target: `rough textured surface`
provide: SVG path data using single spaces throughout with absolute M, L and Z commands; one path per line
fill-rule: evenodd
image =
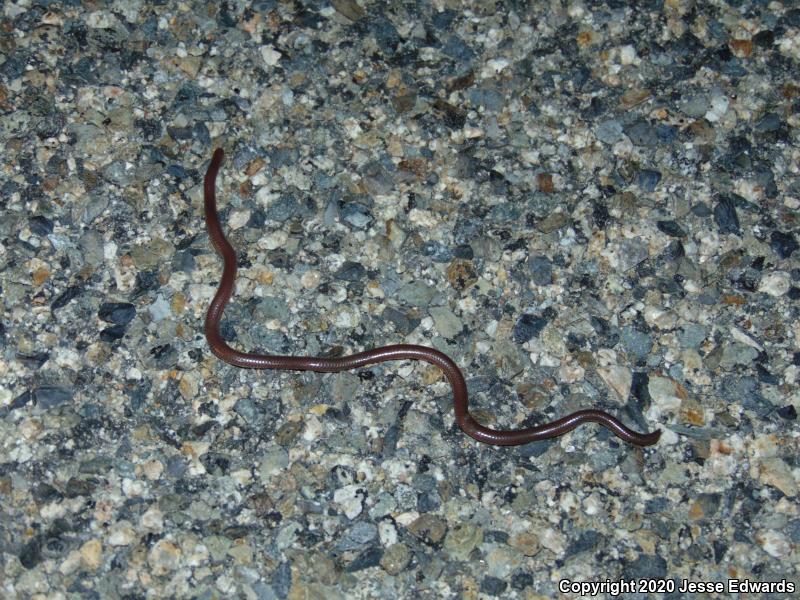
M 242 597 L 247 598 L 552 597 L 562 578 L 578 581 L 647 577 L 713 581 L 797 581 L 800 537 L 797 380 L 800 364 L 798 212 L 800 11 L 787 2 L 616 1 L 428 3 L 320 2 L 56 2 L 6 1 L 0 21 L 0 303 L 0 596 L 45 598 Z M 590 425 L 554 441 L 515 448 L 482 447 L 454 428 L 446 383 L 430 367 L 401 363 L 340 375 L 255 372 L 232 368 L 211 357 L 202 334 L 203 313 L 220 275 L 220 262 L 206 240 L 201 213 L 202 175 L 215 145 L 229 153 L 219 183 L 222 219 L 241 258 L 236 300 L 226 314 L 224 333 L 238 347 L 283 353 L 336 354 L 397 342 L 429 344 L 451 354 L 465 370 L 476 415 L 499 428 L 537 422 L 597 404 L 640 429 L 663 427 L 662 442 L 643 452 Z

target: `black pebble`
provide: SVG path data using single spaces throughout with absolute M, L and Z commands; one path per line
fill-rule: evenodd
M 729 233 L 740 234 L 740 223 L 732 200 L 728 197 L 722 197 L 714 209 L 714 219 L 719 228 L 719 232 L 723 234 Z
M 549 321 L 551 317 L 543 313 L 543 315 L 535 315 L 525 314 L 520 317 L 515 326 L 513 332 L 513 338 L 516 343 L 522 344 L 539 335 Z
M 346 572 L 355 572 L 372 567 L 377 566 L 380 562 L 383 555 L 383 549 L 380 547 L 371 547 L 364 551 L 353 560 L 346 568 Z
M 30 569 L 36 566 L 42 561 L 41 546 L 41 539 L 37 536 L 28 541 L 22 548 L 19 555 L 20 562 L 26 569 Z
M 778 414 L 781 418 L 792 421 L 796 420 L 797 416 L 797 412 L 794 406 L 790 404 L 780 408 L 776 410 Z
M 112 323 L 116 325 L 124 326 L 130 323 L 136 313 L 136 309 L 132 304 L 128 303 L 107 302 L 102 304 L 99 309 L 98 316 L 104 321 Z
M 56 310 L 62 308 L 78 295 L 79 295 L 81 291 L 80 286 L 74 285 L 69 287 L 63 292 L 55 298 L 51 305 L 51 310 Z
M 32 496 L 37 503 L 46 503 L 55 500 L 60 500 L 63 496 L 59 491 L 51 485 L 45 482 L 41 482 L 33 487 L 32 492 Z
M 114 326 L 104 329 L 101 331 L 99 336 L 102 341 L 109 343 L 111 343 L 124 337 L 126 328 L 124 325 L 114 325 Z
M 596 548 L 603 538 L 596 530 L 586 530 L 575 540 L 570 543 L 566 551 L 566 556 L 572 556 Z
M 752 40 L 758 47 L 767 48 L 771 48 L 774 43 L 774 33 L 770 30 L 762 30 L 753 36 Z
M 366 270 L 364 266 L 357 262 L 345 261 L 336 273 L 335 278 L 339 280 L 348 281 L 360 281 L 366 277 Z
M 518 573 L 512 576 L 511 583 L 512 588 L 519 590 L 523 590 L 524 588 L 533 586 L 534 581 L 533 576 L 529 573 Z
M 673 220 L 665 220 L 663 221 L 658 221 L 657 224 L 658 229 L 664 233 L 672 237 L 686 237 L 686 232 Z
M 49 352 L 38 352 L 40 353 L 26 354 L 17 354 L 16 359 L 31 369 L 39 369 L 49 358 Z
M 786 233 L 778 231 L 771 232 L 770 245 L 774 252 L 782 259 L 789 258 L 800 246 L 791 232 Z
M 665 578 L 667 573 L 667 564 L 665 559 L 659 556 L 651 556 L 644 554 L 640 554 L 636 559 L 630 562 L 626 562 L 623 567 L 623 573 L 626 578 L 632 579 L 647 578 L 658 579 Z
M 502 594 L 506 589 L 508 584 L 504 581 L 498 578 L 490 576 L 486 576 L 482 581 L 480 587 L 480 591 L 484 593 L 497 596 Z
M 767 369 L 760 365 L 756 365 L 756 371 L 760 382 L 769 385 L 777 385 L 780 383 L 780 379 L 776 376 L 768 371 Z
M 9 406 L 9 410 L 15 410 L 21 408 L 29 403 L 34 398 L 30 391 L 25 391 L 14 399 Z
M 693 214 L 699 217 L 706 217 L 711 216 L 712 212 L 708 205 L 702 202 L 700 202 L 692 206 L 691 211 Z
M 29 226 L 32 233 L 36 235 L 43 236 L 53 233 L 54 225 L 52 220 L 42 215 L 38 215 L 30 218 L 29 221 Z

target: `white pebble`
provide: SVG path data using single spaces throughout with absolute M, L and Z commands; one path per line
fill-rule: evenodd
M 637 56 L 635 48 L 631 45 L 627 45 L 620 48 L 620 60 L 621 64 L 626 65 L 630 65 L 635 63 Z
M 282 57 L 281 53 L 276 50 L 270 45 L 260 47 L 260 51 L 263 61 L 269 66 L 276 66 Z
M 790 288 L 790 277 L 788 273 L 782 272 L 777 272 L 768 274 L 762 278 L 758 288 L 758 291 L 766 293 L 769 295 L 777 297 L 786 294 Z
M 230 216 L 228 222 L 229 227 L 233 230 L 241 229 L 250 219 L 251 211 L 246 209 L 245 209 L 241 210 L 233 211 Z

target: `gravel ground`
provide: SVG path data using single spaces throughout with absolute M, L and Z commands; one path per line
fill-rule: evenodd
M 0 596 L 10 598 L 515 598 L 582 597 L 562 582 L 647 583 L 675 598 L 684 583 L 719 582 L 770 584 L 776 598 L 793 596 L 800 560 L 798 373 L 800 366 L 800 180 L 800 10 L 792 2 L 728 0 L 433 2 L 310 1 L 202 2 L 8 0 L 0 17 L 0 303 Z M 449 386 L 435 368 L 403 361 L 340 374 L 245 371 L 211 356 L 202 332 L 204 312 L 220 278 L 221 263 L 208 241 L 202 215 L 202 178 L 215 146 L 228 153 L 217 184 L 222 220 L 240 257 L 236 298 L 226 313 L 222 331 L 233 346 L 254 351 L 335 356 L 396 342 L 430 345 L 452 356 L 465 371 L 476 419 L 497 429 L 536 425 L 581 408 L 602 407 L 639 430 L 663 429 L 662 441 L 647 450 L 625 444 L 593 424 L 554 440 L 505 449 L 478 444 L 454 426 Z M 623 597 L 647 597 L 638 586 Z

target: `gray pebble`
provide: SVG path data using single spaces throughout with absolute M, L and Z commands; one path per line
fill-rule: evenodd
M 608 120 L 600 123 L 595 130 L 595 134 L 601 142 L 611 145 L 622 139 L 624 132 L 623 128 L 620 122 L 616 120 Z
M 553 266 L 551 260 L 544 256 L 531 256 L 528 261 L 528 267 L 531 273 L 532 279 L 535 284 L 542 286 L 550 285 L 553 281 Z
M 49 409 L 69 402 L 73 399 L 74 392 L 72 388 L 59 385 L 44 385 L 37 388 L 32 392 L 37 405 L 44 409 Z
M 351 550 L 358 550 L 366 546 L 377 539 L 378 533 L 377 527 L 373 523 L 362 521 L 356 523 L 344 532 L 337 543 L 337 548 L 344 551 Z
M 358 202 L 349 202 L 340 207 L 339 214 L 341 219 L 356 229 L 367 229 L 373 220 L 370 209 L 365 205 Z

